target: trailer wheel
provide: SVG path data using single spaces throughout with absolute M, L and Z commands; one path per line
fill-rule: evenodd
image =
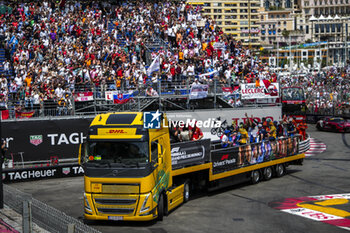
M 270 180 L 272 177 L 272 168 L 270 167 L 266 167 L 264 170 L 264 174 L 263 172 L 264 176 L 265 181 L 266 180 Z
M 184 188 L 183 201 L 184 203 L 188 202 L 190 195 L 190 188 L 188 180 L 186 183 L 185 181 Z
M 276 173 L 276 177 L 280 177 L 284 175 L 285 173 L 285 168 L 283 164 L 277 164 L 275 169 Z
M 157 209 L 158 215 L 158 221 L 163 221 L 164 213 L 164 201 L 163 194 L 161 194 L 159 198 Z
M 251 183 L 254 184 L 258 183 L 260 180 L 260 174 L 259 170 L 255 170 L 251 172 Z

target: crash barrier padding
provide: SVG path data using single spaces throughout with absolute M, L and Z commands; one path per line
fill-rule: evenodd
M 21 168 L 15 169 L 7 169 L 3 170 L 2 177 L 4 183 L 17 182 L 25 181 L 36 180 L 51 178 L 60 178 L 80 176 L 84 174 L 84 169 L 77 164 L 67 164 L 65 165 L 59 165 L 44 167 Z
M 2 122 L 2 137 L 7 140 L 8 146 L 8 150 L 5 155 L 6 159 L 13 160 L 14 164 L 21 165 L 33 161 L 50 161 L 50 158 L 56 157 L 60 160 L 64 159 L 77 158 L 78 154 L 79 144 L 83 141 L 87 134 L 89 126 L 93 118 L 69 118 L 63 119 L 14 121 Z

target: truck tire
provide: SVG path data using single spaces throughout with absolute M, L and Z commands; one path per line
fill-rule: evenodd
M 277 164 L 275 168 L 276 177 L 280 177 L 284 175 L 285 173 L 285 168 L 283 164 Z
M 266 167 L 264 170 L 263 174 L 264 176 L 265 181 L 266 180 L 270 180 L 272 177 L 273 171 L 272 173 L 272 168 L 270 167 Z
M 260 180 L 260 172 L 259 170 L 255 170 L 251 172 L 251 183 L 254 184 L 258 183 Z
M 183 199 L 183 203 L 184 203 L 188 202 L 190 195 L 190 186 L 188 181 L 184 183 L 184 190 Z
M 162 193 L 159 198 L 157 209 L 158 217 L 158 221 L 163 221 L 164 213 L 164 198 Z

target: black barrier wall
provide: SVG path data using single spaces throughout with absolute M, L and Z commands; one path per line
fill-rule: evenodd
M 86 119 L 68 119 L 46 120 L 31 120 L 7 122 L 2 122 L 2 136 L 6 139 L 9 148 L 5 156 L 10 159 L 13 157 L 15 163 L 22 161 L 22 157 L 24 162 L 34 161 L 50 160 L 51 157 L 58 157 L 58 159 L 77 158 L 78 154 L 79 145 L 86 136 L 88 131 L 88 128 L 93 118 Z
M 2 178 L 5 183 L 11 182 L 16 182 L 34 180 L 50 178 L 60 178 L 69 177 L 80 176 L 84 174 L 84 169 L 77 164 L 72 164 L 68 165 L 61 165 L 46 167 L 29 168 L 19 169 L 11 169 L 3 171 Z

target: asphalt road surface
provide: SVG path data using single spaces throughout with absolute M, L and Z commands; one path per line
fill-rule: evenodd
M 290 166 L 286 175 L 280 178 L 276 178 L 253 185 L 243 184 L 194 197 L 187 203 L 174 210 L 161 222 L 138 223 L 130 222 L 105 222 L 95 223 L 91 226 L 103 232 L 121 232 L 125 233 L 134 232 L 140 233 L 187 232 L 286 232 L 320 232 L 350 232 L 341 228 L 315 220 L 283 212 L 270 207 L 269 203 L 286 198 L 291 198 L 321 195 L 350 193 L 350 149 L 343 144 L 342 134 L 329 132 L 317 132 L 313 126 L 309 126 L 309 134 L 314 138 L 324 142 L 327 146 L 327 150 L 306 159 L 303 166 Z M 82 219 L 83 209 L 83 177 L 55 179 L 21 183 L 15 183 L 10 185 L 30 194 L 36 198 L 78 219 Z M 349 204 L 342 209 L 350 211 Z

